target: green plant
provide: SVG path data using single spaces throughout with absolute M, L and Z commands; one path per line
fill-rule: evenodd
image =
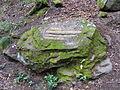
M 75 77 L 78 79 L 82 81 L 86 81 L 87 80 L 87 76 L 80 74 L 79 74 Z
M 3 50 L 7 48 L 9 45 L 11 41 L 10 38 L 6 37 L 2 37 L 4 38 L 0 39 L 0 48 L 4 49 Z
M 34 14 L 35 14 L 42 9 L 47 8 L 45 7 L 49 7 L 49 0 L 34 0 L 35 4 L 33 7 L 25 16 L 30 16 Z
M 41 9 L 41 10 L 37 12 L 37 17 L 41 17 L 40 16 L 45 14 L 48 9 L 49 8 L 45 8 Z
M 30 85 L 33 85 L 35 83 L 29 79 L 25 74 L 21 73 L 19 73 L 18 76 L 14 81 L 14 83 L 19 83 L 24 81 Z
M 1 22 L 0 25 L 0 32 L 4 31 L 5 32 L 11 32 L 14 28 L 12 22 L 8 21 L 3 21 L 5 22 Z
M 58 83 L 57 80 L 58 82 L 58 77 L 57 77 L 53 75 L 49 75 L 44 77 L 45 82 L 49 85 L 49 90 L 51 90 L 56 87 L 57 87 Z

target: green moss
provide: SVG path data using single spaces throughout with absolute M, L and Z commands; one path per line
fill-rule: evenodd
M 105 55 L 106 55 L 107 48 L 106 45 L 106 41 L 105 41 L 103 37 L 102 39 L 102 37 L 98 31 L 99 30 L 96 30 L 94 36 L 93 34 L 93 39 L 91 45 L 91 53 L 99 57 L 103 57 Z M 102 55 L 103 56 L 101 56 L 101 55 Z
M 85 55 L 83 56 L 82 53 L 80 56 L 80 52 L 83 53 L 79 50 L 70 50 L 72 51 L 67 50 L 68 48 L 68 47 L 63 45 L 61 41 L 51 40 L 46 40 L 42 39 L 42 37 L 40 35 L 40 31 L 39 31 L 41 27 L 37 27 L 33 28 L 29 31 L 24 34 L 19 41 L 18 44 L 19 49 L 23 49 L 20 51 L 22 52 L 22 56 L 23 56 L 33 63 L 44 63 L 48 62 L 48 66 L 50 69 L 51 65 L 51 64 L 55 64 L 51 67 L 57 67 L 67 63 L 64 62 L 68 62 L 72 61 L 73 57 L 76 58 L 76 57 L 80 57 L 81 55 L 84 57 L 85 56 L 87 55 Z M 48 50 L 49 50 L 49 52 L 45 51 Z M 29 46 L 33 45 L 32 46 L 32 47 Z M 56 44 L 57 42 L 57 46 Z
M 57 7 L 61 7 L 62 6 L 62 2 L 59 0 L 54 0 L 53 2 L 56 8 Z
M 27 50 L 28 48 L 26 47 L 30 45 L 30 44 L 34 46 L 34 49 L 32 50 L 42 50 L 40 49 L 45 50 L 49 49 L 47 50 L 51 49 L 55 50 L 56 49 L 69 49 L 65 46 L 61 44 L 63 43 L 61 41 L 51 40 L 44 40 L 44 37 L 43 39 L 40 33 L 40 31 L 41 27 L 35 27 L 33 28 L 22 36 L 18 43 L 19 47 L 23 47 L 23 43 L 23 42 L 27 42 L 25 43 L 24 44 L 26 45 L 24 45 Z M 57 46 L 56 44 L 57 42 Z
M 37 12 L 37 17 L 41 17 L 40 16 L 45 14 L 48 9 L 49 8 L 43 8 L 45 9 L 41 9 L 41 10 Z
M 104 8 L 106 3 L 107 3 L 107 0 L 97 0 L 97 4 L 100 9 L 103 9 Z
M 43 10 L 45 12 L 47 10 L 43 9 L 49 7 L 49 0 L 35 0 L 35 5 L 26 15 L 26 16 L 30 16 L 37 13 L 37 12 L 41 13 L 39 11 L 42 10 L 41 12 L 42 14 Z
M 98 15 L 98 17 L 107 17 L 108 13 L 106 12 L 100 12 Z
M 70 63 L 73 60 L 78 60 L 78 58 L 83 57 L 88 57 L 89 51 L 90 40 L 85 39 L 83 39 L 87 42 L 82 45 L 82 42 L 81 44 L 78 48 L 74 50 L 70 50 L 68 47 L 63 45 L 62 42 L 63 41 L 49 40 L 44 40 L 41 35 L 40 32 L 40 30 L 42 26 L 38 27 L 35 27 L 33 28 L 29 31 L 24 34 L 21 38 L 18 43 L 18 47 L 23 49 L 21 51 L 23 56 L 33 63 L 44 63 L 44 65 L 47 61 L 48 63 L 47 68 L 50 67 L 48 68 L 57 67 Z M 81 38 L 79 37 L 78 36 L 78 40 L 85 36 L 83 36 Z M 34 64 L 34 66 L 38 68 L 39 67 Z M 50 51 L 45 51 L 48 50 Z M 39 69 L 41 68 L 40 66 Z M 56 44 L 57 42 L 57 46 Z M 31 67 L 33 67 L 32 65 Z M 85 30 L 84 31 L 85 33 Z
M 89 47 L 91 48 L 89 48 L 90 50 L 89 55 L 88 57 L 83 59 L 85 61 L 83 62 L 82 63 L 82 59 L 79 58 L 79 59 L 64 67 L 65 68 L 58 69 L 57 74 L 58 72 L 58 76 L 59 76 L 61 81 L 64 81 L 71 80 L 71 78 L 76 78 L 74 77 L 78 74 L 82 74 L 82 75 L 87 77 L 87 79 L 93 78 L 92 77 L 92 69 L 95 65 L 96 64 L 102 61 L 106 56 L 106 48 L 107 50 L 106 45 L 106 43 L 104 39 L 103 39 L 98 31 L 99 30 L 95 30 L 95 32 L 92 38 L 92 42 L 89 43 L 91 43 Z M 68 71 L 68 73 L 72 73 L 74 70 L 74 74 L 73 74 L 70 76 L 66 74 Z M 92 55 L 96 55 L 95 56 L 94 60 L 90 60 L 92 57 Z M 64 71 L 65 69 L 65 72 Z
M 72 62 L 68 65 L 57 70 L 57 73 L 60 79 L 60 81 L 66 81 L 64 82 L 74 79 L 76 79 L 76 76 L 79 74 L 83 74 L 81 75 L 88 77 L 86 78 L 91 78 L 92 76 L 91 70 L 87 68 L 88 69 L 85 69 L 83 64 L 81 64 L 81 61 L 84 59 L 79 59 L 79 60 Z M 85 61 L 86 63 L 86 60 Z M 83 66 L 83 67 L 82 68 L 82 66 Z

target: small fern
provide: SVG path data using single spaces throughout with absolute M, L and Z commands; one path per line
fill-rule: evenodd
M 20 72 L 19 74 L 18 72 L 18 76 L 15 80 L 14 78 L 14 84 L 19 84 L 17 83 L 23 82 L 28 83 L 30 86 L 34 84 L 34 82 L 28 78 L 25 74 Z
M 49 88 L 48 86 L 49 90 L 51 90 L 56 87 L 57 87 L 58 83 L 57 80 L 58 82 L 58 77 L 56 77 L 52 75 L 47 75 L 49 76 L 45 76 L 44 79 L 49 86 Z

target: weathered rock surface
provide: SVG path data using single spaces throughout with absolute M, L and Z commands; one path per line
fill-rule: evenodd
M 86 78 L 91 78 L 93 77 L 93 73 L 92 70 L 95 65 L 106 59 L 106 51 L 107 49 L 105 40 L 103 39 L 95 25 L 82 19 L 73 19 L 75 20 L 70 20 L 61 22 L 57 22 L 48 24 L 40 25 L 42 26 L 35 27 L 30 30 L 22 35 L 21 39 L 17 42 L 17 45 L 13 45 L 6 51 L 6 54 L 11 57 L 18 60 L 24 64 L 25 65 L 38 72 L 41 72 L 54 67 L 59 67 L 57 71 L 58 75 L 60 78 L 60 80 L 65 81 L 77 76 L 77 75 L 82 74 L 82 75 L 88 77 Z
M 110 58 L 107 58 L 93 68 L 92 73 L 93 71 L 93 76 L 94 80 L 95 78 L 99 78 L 97 77 L 103 74 L 109 73 L 112 69 L 112 64 L 110 60 Z
M 101 10 L 105 10 L 116 11 L 120 10 L 120 0 L 98 0 L 97 2 L 98 6 Z

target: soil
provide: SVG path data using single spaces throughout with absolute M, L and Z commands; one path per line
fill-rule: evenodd
M 96 4 L 96 0 L 61 0 L 63 3 L 63 7 L 59 8 L 51 7 L 47 13 L 42 17 L 38 18 L 32 17 L 26 17 L 24 16 L 30 9 L 34 4 L 32 3 L 25 6 L 21 6 L 20 3 L 24 0 L 11 0 L 11 3 L 7 3 L 3 2 L 6 0 L 0 0 L 0 14 L 2 14 L 2 16 L 0 16 L 0 22 L 6 21 L 10 21 L 14 23 L 15 24 L 17 23 L 24 22 L 22 26 L 18 29 L 12 32 L 19 35 L 20 35 L 30 29 L 31 27 L 39 25 L 44 23 L 48 23 L 58 21 L 67 20 L 73 18 L 84 18 L 89 21 L 93 22 L 99 29 L 101 34 L 108 42 L 108 55 L 110 58 L 113 65 L 113 70 L 109 73 L 105 75 L 100 76 L 100 78 L 86 82 L 76 81 L 72 84 L 61 84 L 54 90 L 120 90 L 120 42 L 120 12 L 108 12 L 108 16 L 105 18 L 101 18 L 97 17 L 97 16 L 100 11 L 97 6 Z M 46 75 L 53 72 L 44 72 L 41 74 L 37 74 L 34 72 L 25 67 L 20 63 L 14 60 L 10 59 L 4 55 L 3 55 L 1 51 L 0 52 L 0 65 L 4 65 L 4 67 L 0 68 L 0 90 L 42 90 L 46 89 L 46 85 L 42 86 L 43 79 L 42 78 Z M 30 86 L 26 83 L 22 82 L 18 84 L 14 84 L 13 82 L 16 77 L 17 77 L 16 74 L 20 72 L 21 72 L 29 76 L 31 80 L 35 82 L 37 84 Z M 3 36 L 1 34 L 0 38 Z

